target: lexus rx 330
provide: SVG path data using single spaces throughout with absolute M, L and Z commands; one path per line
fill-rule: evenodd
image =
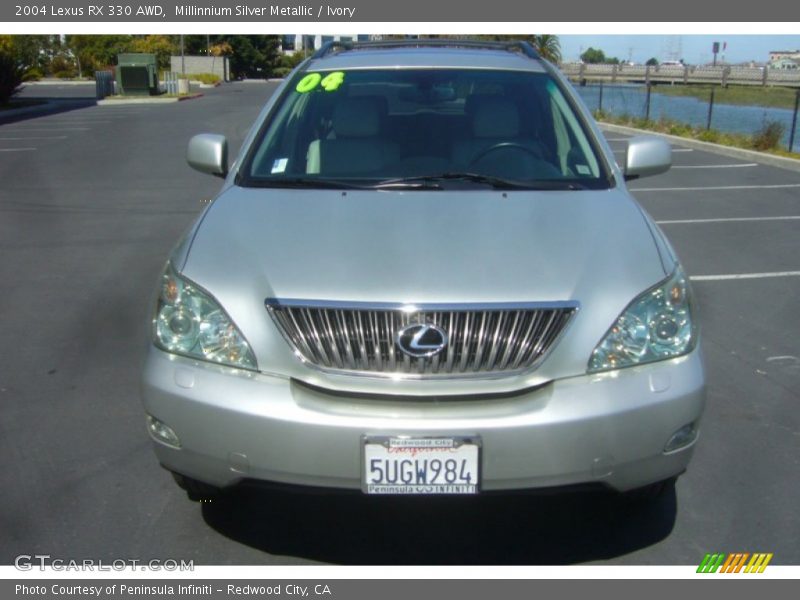
M 658 492 L 687 468 L 698 434 L 705 390 L 696 311 L 689 281 L 667 239 L 627 190 L 625 181 L 667 171 L 671 162 L 671 147 L 656 137 L 633 137 L 619 165 L 586 108 L 563 76 L 525 43 L 435 42 L 330 43 L 299 66 L 270 98 L 230 167 L 224 137 L 205 133 L 191 139 L 186 157 L 193 168 L 225 178 L 222 189 L 168 257 L 158 288 L 143 379 L 143 400 L 157 457 L 194 499 L 246 481 L 358 490 L 366 494 L 458 494 L 593 485 L 624 492 Z

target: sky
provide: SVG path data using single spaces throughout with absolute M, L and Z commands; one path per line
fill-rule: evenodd
M 580 54 L 590 47 L 603 50 L 606 55 L 626 61 L 631 57 L 634 62 L 643 63 L 653 56 L 660 61 L 682 59 L 689 64 L 703 64 L 712 60 L 712 45 L 714 41 L 720 42 L 720 50 L 723 42 L 727 42 L 727 48 L 724 54 L 725 61 L 732 63 L 755 61 L 762 63 L 768 60 L 769 50 L 800 50 L 800 35 L 655 35 L 650 35 L 559 35 L 563 60 L 568 61 L 577 60 Z M 722 51 L 717 59 L 722 59 Z

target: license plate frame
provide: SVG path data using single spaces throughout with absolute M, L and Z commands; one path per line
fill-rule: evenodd
M 361 444 L 361 483 L 363 493 L 370 495 L 474 495 L 480 492 L 482 443 L 479 437 L 470 435 L 448 436 L 392 435 L 364 435 Z M 386 471 L 382 482 L 375 474 L 383 469 Z M 394 481 L 387 480 L 393 464 Z M 420 483 L 420 468 L 424 473 L 425 483 Z M 373 460 L 384 461 L 377 469 Z M 406 482 L 410 474 L 412 481 Z M 455 466 L 451 463 L 444 461 L 455 461 Z M 436 459 L 440 462 L 437 468 Z

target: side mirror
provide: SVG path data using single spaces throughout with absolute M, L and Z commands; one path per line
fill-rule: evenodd
M 189 165 L 193 168 L 201 172 L 225 178 L 228 172 L 228 145 L 225 136 L 214 134 L 200 134 L 191 138 L 188 145 L 186 158 Z
M 625 180 L 629 180 L 659 174 L 667 171 L 672 165 L 672 152 L 670 144 L 663 139 L 653 136 L 635 136 L 628 141 L 624 171 Z

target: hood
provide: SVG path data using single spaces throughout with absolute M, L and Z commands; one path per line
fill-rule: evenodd
M 263 283 L 271 296 L 281 298 L 397 302 L 498 302 L 578 299 L 595 286 L 633 284 L 637 290 L 665 276 L 652 236 L 635 204 L 621 191 L 525 192 L 438 192 L 299 191 L 276 189 L 230 188 L 210 209 L 194 237 L 184 272 L 212 290 L 230 285 L 240 278 Z
M 182 272 L 215 295 L 258 351 L 258 330 L 267 315 L 263 302 L 266 298 L 405 303 L 456 303 L 523 302 L 577 300 L 581 306 L 578 321 L 590 319 L 594 322 L 583 334 L 586 358 L 613 320 L 636 295 L 666 276 L 651 232 L 638 206 L 623 189 L 595 191 L 365 191 L 265 189 L 230 187 L 210 207 L 196 231 Z

